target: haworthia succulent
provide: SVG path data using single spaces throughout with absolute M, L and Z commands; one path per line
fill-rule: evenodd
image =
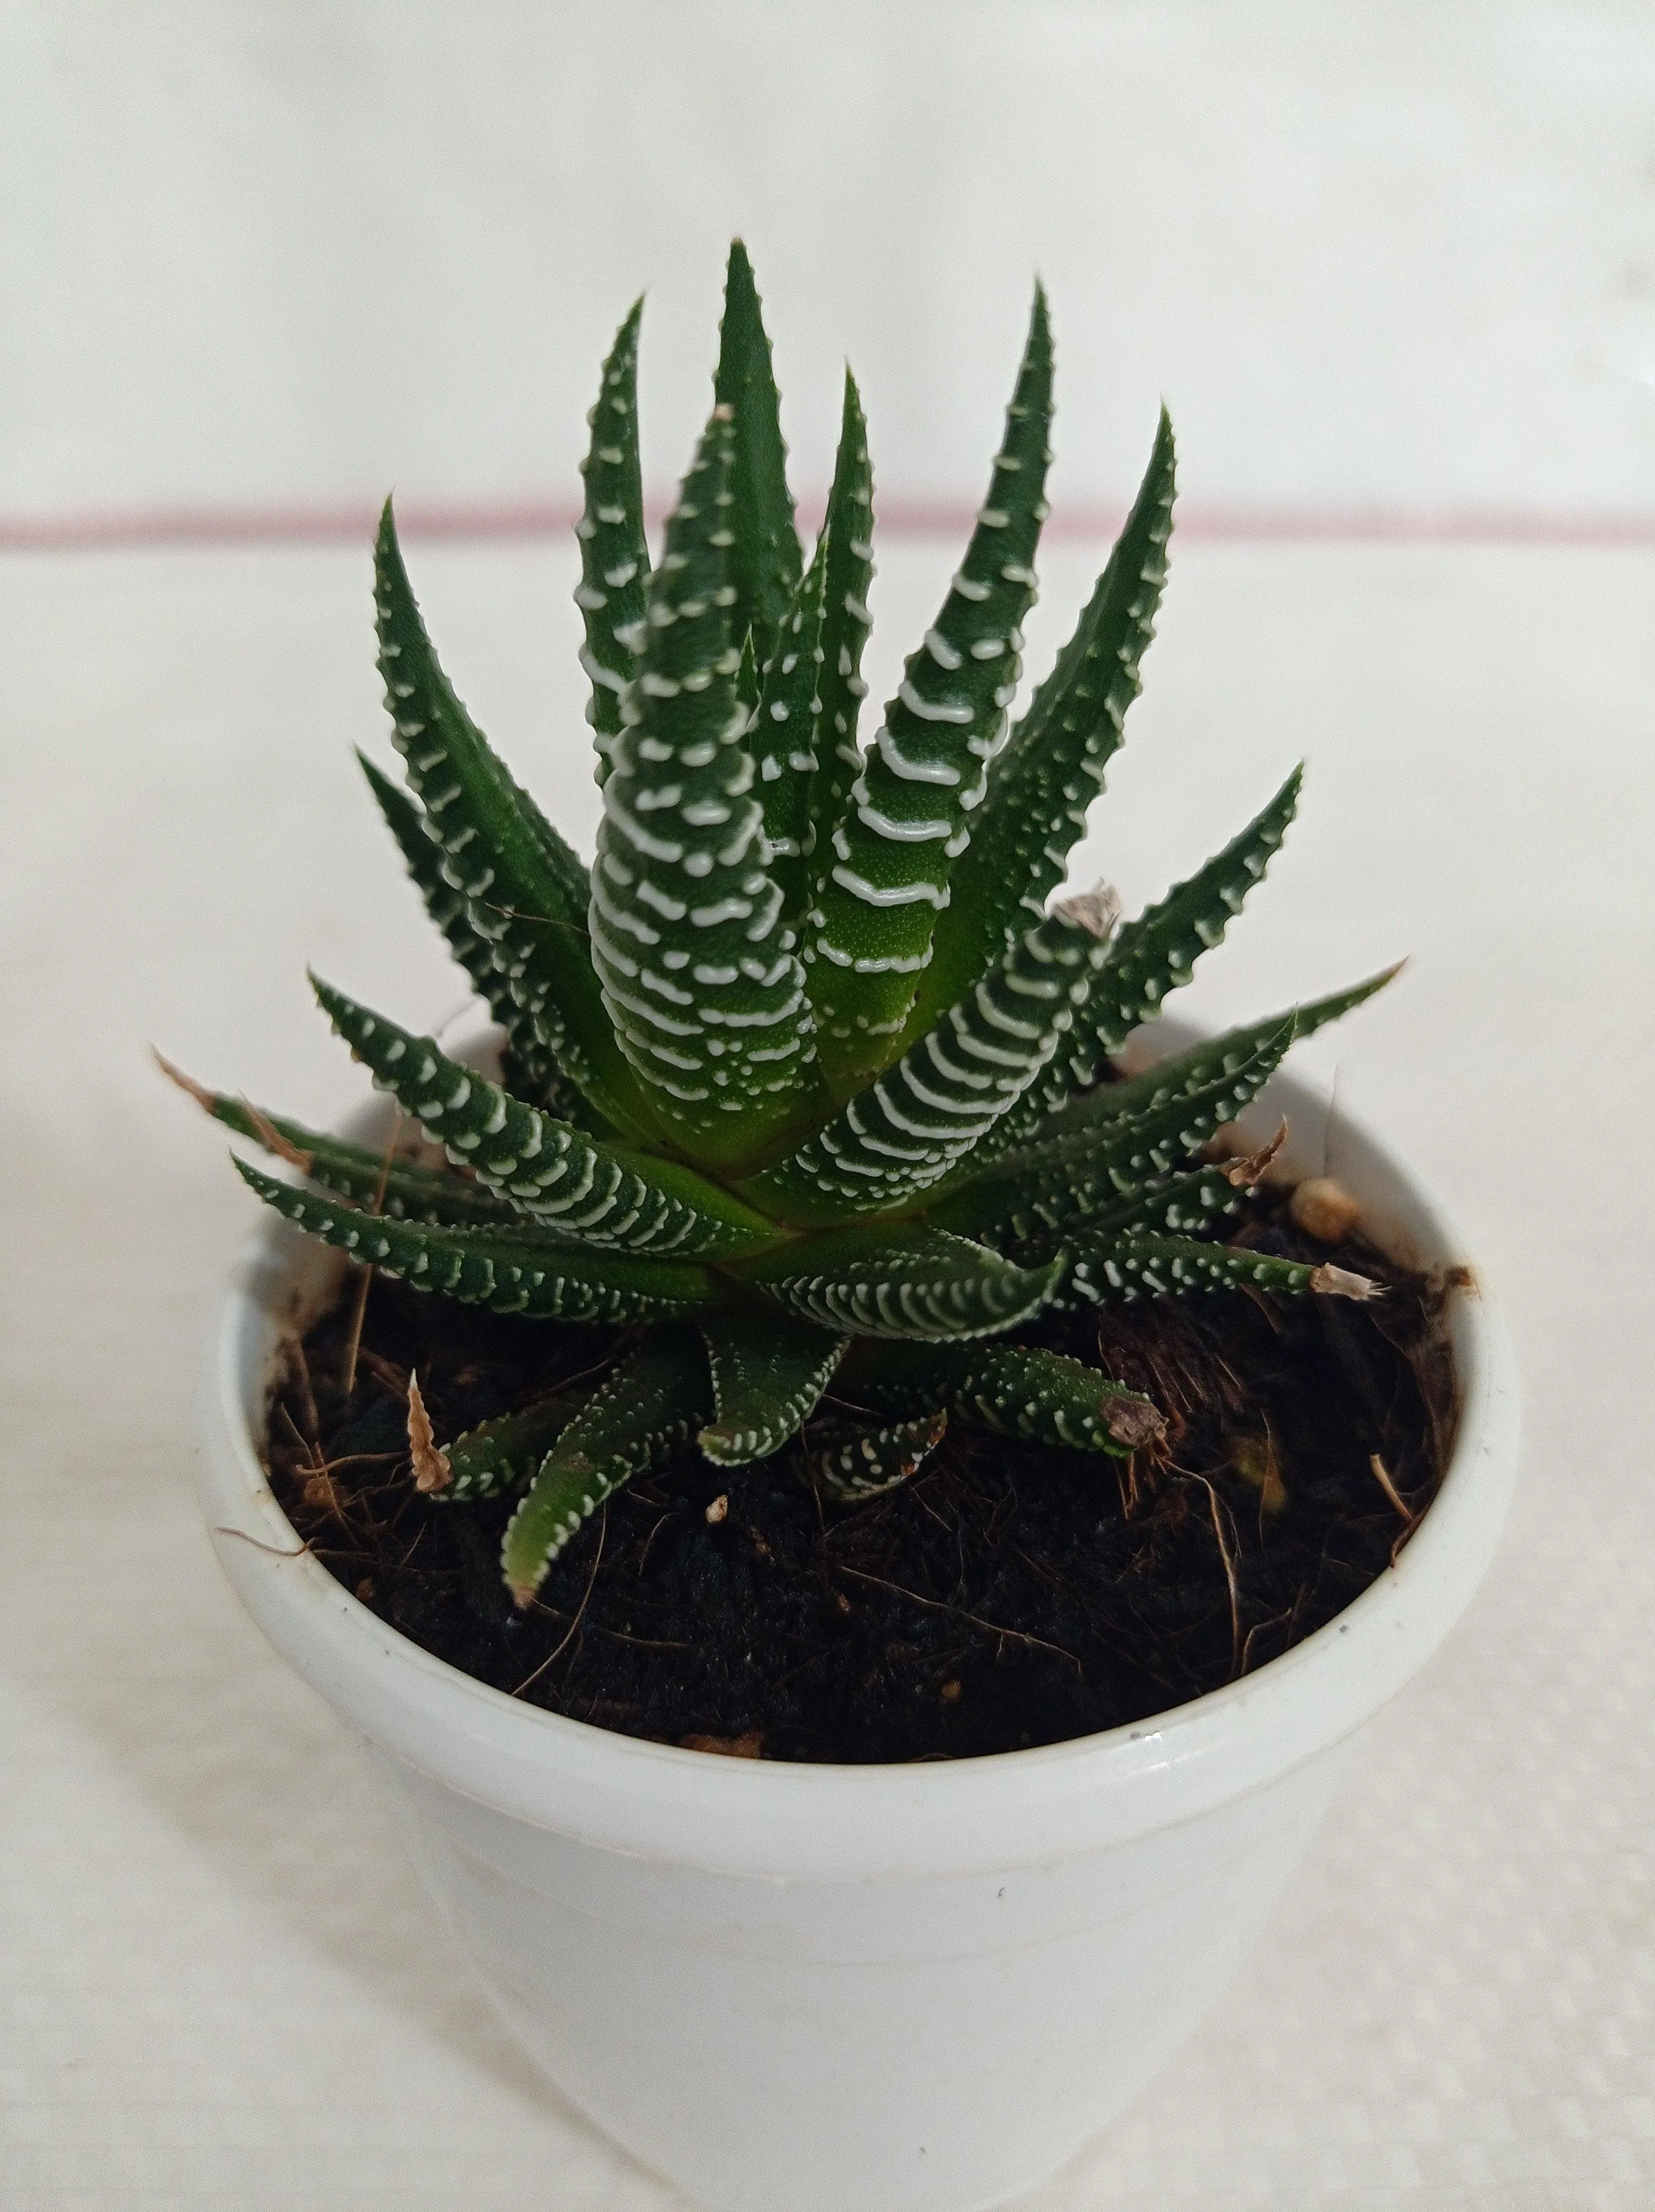
M 845 1099 L 893 1057 L 919 976 L 930 957 L 933 925 L 948 901 L 951 866 L 967 844 L 1019 674 L 1023 619 L 1035 593 L 1034 553 L 1047 508 L 1043 490 L 1050 457 L 1051 355 L 1044 295 L 1037 290 L 1024 357 L 988 500 L 937 622 L 906 667 L 843 816 L 833 827 L 812 943 L 811 993 L 819 1017 L 823 1069 L 836 1096 Z
M 1164 410 L 1147 471 L 1128 521 L 1080 621 L 990 771 L 988 791 L 969 846 L 954 866 L 950 906 L 936 924 L 932 962 L 921 978 L 907 1030 L 917 1034 L 999 959 L 1006 943 L 1042 915 L 1047 897 L 1063 881 L 1071 849 L 1086 831 L 1088 805 L 1102 793 L 1106 766 L 1123 740 L 1125 714 L 1141 689 L 1139 664 L 1153 635 L 1165 580 L 1175 484 L 1175 456 L 1171 422 Z
M 517 1100 L 478 1073 L 447 1057 L 429 1036 L 417 1036 L 313 977 L 319 1001 L 339 1035 L 431 1139 L 490 1189 L 533 1220 L 566 1230 L 589 1245 L 689 1257 L 747 1253 L 776 1243 L 774 1226 L 734 1196 L 678 1164 L 624 1152 Z
M 716 401 L 729 410 L 733 426 L 732 499 L 727 512 L 730 531 L 731 631 L 737 646 L 751 630 L 760 674 L 774 653 L 802 562 L 786 474 L 786 444 L 782 435 L 770 347 L 747 252 L 738 239 L 730 247 L 715 391 Z
M 336 1196 L 306 1190 L 269 1176 L 237 1159 L 237 1171 L 262 1200 L 307 1232 L 421 1291 L 440 1292 L 464 1302 L 532 1318 L 617 1322 L 667 1318 L 696 1311 L 716 1294 L 711 1277 L 698 1266 L 568 1247 L 553 1249 L 544 1238 L 491 1227 L 459 1228 L 393 1220 L 343 1206 Z
M 1028 1089 L 1074 1024 L 1107 953 L 1080 904 L 1056 912 L 1013 945 L 999 965 L 891 1069 L 794 1152 L 748 1185 L 748 1194 L 761 1209 L 786 1219 L 808 1223 L 892 1209 L 916 1197 L 946 1176 Z
M 1218 944 L 1282 842 L 1296 809 L 1303 769 L 1297 768 L 1250 823 L 1205 866 L 1118 933 L 1065 1049 L 1058 1051 L 975 1155 L 972 1168 L 1044 1133 L 1045 1121 L 1081 1090 L 1095 1082 L 1107 1056 L 1119 1050 L 1135 1028 L 1156 1015 L 1169 993 L 1190 981 L 1196 958 Z
M 1068 1235 L 1069 1228 L 1146 1189 L 1157 1177 L 1166 1175 L 1256 1097 L 1293 1041 L 1292 1018 L 1231 1068 L 1215 1068 L 1199 1088 L 1173 1092 L 1138 1115 L 1074 1132 L 1010 1154 L 936 1203 L 928 1216 L 936 1224 L 998 1243 Z
M 496 963 L 538 1038 L 565 1073 L 610 1121 L 636 1135 L 659 1132 L 648 1098 L 622 1056 L 606 1018 L 587 940 L 587 878 L 581 863 L 503 767 L 453 691 L 430 645 L 407 578 L 387 501 L 376 550 L 375 579 L 380 664 L 396 738 L 429 830 L 441 848 L 443 878 L 465 896 L 472 928 L 495 942 Z
M 813 1079 L 814 1045 L 800 963 L 781 915 L 782 893 L 765 866 L 762 806 L 733 680 L 739 655 L 727 632 L 731 431 L 727 408 L 715 408 L 666 529 L 663 560 L 652 581 L 647 631 L 606 785 L 593 893 L 593 945 L 608 1009 L 623 1050 L 651 1091 L 662 1117 L 703 1158 L 722 1165 L 741 1160 L 800 1114 Z
M 693 1330 L 664 1328 L 622 1362 L 559 1437 L 507 1527 L 501 1555 L 507 1584 L 520 1607 L 529 1604 L 552 1560 L 605 1498 L 702 1425 L 712 1409 L 712 1389 L 705 1351 Z
M 1128 1302 L 1148 1295 L 1240 1288 L 1297 1292 L 1305 1291 L 1362 1300 L 1378 1295 L 1378 1286 L 1369 1279 L 1336 1267 L 1282 1259 L 1238 1248 L 1172 1237 L 1145 1236 L 1107 1241 L 1091 1249 L 1082 1239 L 1075 1243 L 1072 1287 L 1094 1303 Z
M 649 562 L 644 528 L 636 405 L 636 354 L 642 303 L 640 299 L 622 325 L 603 368 L 599 396 L 590 415 L 592 438 L 582 467 L 586 497 L 576 532 L 581 546 L 581 580 L 575 596 L 583 618 L 586 641 L 580 659 L 593 686 L 586 715 L 593 731 L 597 779 L 600 785 L 608 775 L 610 749 L 621 727 L 621 698 L 633 675 L 636 628 L 643 617 Z
M 439 1503 L 461 1504 L 522 1486 L 532 1477 L 548 1451 L 581 1413 L 587 1401 L 582 1394 L 569 1392 L 552 1395 L 520 1410 L 478 1425 L 442 1448 L 449 1480 L 428 1492 Z
M 841 1230 L 806 1239 L 734 1269 L 740 1279 L 767 1299 L 823 1328 L 866 1336 L 942 1340 L 993 1334 L 1027 1318 L 1049 1302 L 1064 1275 L 1063 1258 L 1034 1267 L 1021 1267 L 978 1243 L 942 1232 L 897 1224 L 881 1231 Z
M 617 1484 L 690 1437 L 721 1467 L 788 1449 L 824 1492 L 854 1500 L 910 1473 L 949 1421 L 1098 1452 L 1155 1443 L 1160 1415 L 1090 1364 L 1007 1339 L 1049 1306 L 1226 1286 L 1365 1296 L 1365 1279 L 1205 1241 L 1270 1157 L 1202 1164 L 1201 1143 L 1254 1096 L 1289 1042 L 1368 996 L 1382 976 L 1104 1085 L 1105 1063 L 1222 937 L 1293 817 L 1299 772 L 1223 852 L 1118 933 L 1112 894 L 1051 901 L 1135 697 L 1164 581 L 1175 458 L 1164 416 L 1142 488 L 1103 578 L 1022 720 L 1005 742 L 1044 507 L 1052 392 L 1050 330 L 1039 289 L 989 494 L 950 590 L 864 757 L 857 735 L 873 562 L 871 472 L 861 404 L 847 371 L 833 490 L 808 570 L 795 529 L 769 340 L 745 248 L 731 252 L 714 407 L 651 572 L 641 511 L 635 307 L 605 362 L 586 462 L 579 591 L 603 811 L 597 860 L 589 872 L 499 760 L 452 690 L 415 605 L 387 505 L 374 556 L 380 663 L 410 790 L 363 767 L 428 910 L 507 1035 L 498 1083 L 321 984 L 318 994 L 351 1047 L 456 1165 L 443 1171 L 312 1132 L 186 1082 L 211 1113 L 310 1177 L 307 1188 L 240 1167 L 258 1194 L 313 1235 L 416 1285 L 526 1316 L 638 1328 L 621 1364 L 578 1409 L 566 1393 L 438 1446 L 411 1387 L 411 1450 L 429 1494 L 464 1501 L 531 1480 L 506 1536 L 506 1578 L 526 1604 L 554 1553 Z
M 1165 1430 L 1164 1418 L 1148 1398 L 1122 1385 L 1083 1362 L 1045 1350 L 979 1342 L 972 1345 L 904 1348 L 861 1344 L 847 1364 L 840 1387 L 847 1396 L 879 1412 L 913 1412 L 918 1407 L 941 1408 L 997 1431 L 1055 1445 L 1122 1454 L 1157 1440 Z
M 868 689 L 860 668 L 871 624 L 868 597 L 874 572 L 873 484 L 866 427 L 855 381 L 847 367 L 835 471 L 824 523 L 826 569 L 822 634 L 822 675 L 816 749 L 818 766 L 813 792 L 814 841 L 811 858 L 811 879 L 818 908 L 822 880 L 836 863 L 832 839 L 863 765 L 857 736 L 861 704 Z
M 731 1310 L 703 1322 L 715 1401 L 715 1419 L 700 1431 L 698 1440 L 704 1455 L 719 1465 L 737 1465 L 772 1455 L 795 1435 L 822 1395 L 848 1340 L 845 1335 L 771 1312 Z
M 896 1487 L 910 1479 L 944 1437 L 947 1425 L 947 1414 L 938 1411 L 890 1424 L 874 1425 L 840 1419 L 813 1425 L 808 1437 L 806 1456 L 807 1472 L 822 1488 L 846 1504 L 858 1504 Z

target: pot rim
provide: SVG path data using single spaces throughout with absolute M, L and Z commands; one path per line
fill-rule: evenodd
M 272 1216 L 242 1254 L 211 1347 L 198 1401 L 200 1492 L 214 1546 L 233 1584 L 275 1647 L 360 1733 L 429 1778 L 511 1816 L 616 1852 L 771 1881 L 837 1881 L 977 1875 L 1063 1859 L 1173 1826 L 1271 1783 L 1359 1728 L 1426 1662 L 1463 1609 L 1495 1548 L 1515 1476 L 1519 1406 L 1509 1339 L 1479 1275 L 1450 1290 L 1444 1316 L 1455 1362 L 1460 1407 L 1454 1447 L 1439 1492 L 1394 1564 L 1337 1616 L 1256 1673 L 1155 1717 L 1056 1744 L 958 1760 L 862 1765 L 728 1759 L 631 1737 L 519 1702 L 441 1661 L 382 1622 L 304 1550 L 269 1486 L 253 1437 L 301 1249 L 315 1249 L 289 1224 Z M 1384 1244 L 1433 1268 L 1467 1268 L 1462 1243 L 1442 1209 L 1366 1128 L 1341 1113 L 1342 1177 L 1355 1186 Z M 1321 1102 L 1295 1077 L 1278 1076 L 1242 1120 L 1272 1127 L 1284 1109 L 1317 1126 Z M 1153 1030 L 1155 1057 L 1206 1032 L 1165 1018 Z

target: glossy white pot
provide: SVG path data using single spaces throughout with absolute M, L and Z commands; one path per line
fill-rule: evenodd
M 268 1638 L 367 1743 L 413 1862 L 503 2015 L 566 2095 L 648 2166 L 722 2212 L 970 2212 L 1033 2186 L 1118 2112 L 1192 2028 L 1254 1940 L 1324 1810 L 1352 1736 L 1429 1658 L 1467 1602 L 1494 1550 L 1516 1471 L 1518 1402 L 1506 1337 L 1480 1285 L 1454 1291 L 1447 1312 L 1462 1399 L 1457 1444 L 1443 1489 L 1394 1567 L 1337 1619 L 1252 1676 L 1156 1719 L 1070 1743 L 975 1760 L 865 1768 L 746 1762 L 648 1744 L 528 1707 L 447 1667 L 380 1622 L 296 1544 L 265 1479 L 255 1440 L 282 1331 L 326 1279 L 330 1257 L 272 1218 L 234 1285 L 201 1397 L 203 1498 L 222 1565 Z M 1342 1125 L 1340 1171 L 1385 1248 L 1433 1268 L 1467 1259 L 1438 1209 L 1372 1139 Z M 1268 1133 L 1280 1114 L 1320 1142 L 1322 1105 L 1290 1078 L 1275 1082 L 1244 1125 Z M 1156 1045 L 1174 1049 L 1193 1034 L 1166 1021 Z

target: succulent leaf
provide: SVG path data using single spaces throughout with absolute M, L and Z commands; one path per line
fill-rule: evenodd
M 521 1486 L 529 1480 L 549 1450 L 579 1414 L 587 1400 L 575 1393 L 563 1393 L 478 1425 L 442 1448 L 449 1471 L 449 1481 L 427 1493 L 444 1504 L 462 1504 Z
M 599 1134 L 612 1133 L 611 1126 L 563 1074 L 496 959 L 496 943 L 474 927 L 469 902 L 443 878 L 441 851 L 426 829 L 423 811 L 362 753 L 358 758 L 429 915 L 507 1036 L 507 1049 L 518 1085 L 537 1103 Z
M 553 1559 L 603 1501 L 704 1423 L 712 1407 L 712 1389 L 704 1348 L 694 1330 L 661 1328 L 619 1364 L 553 1445 L 508 1525 L 501 1553 L 505 1581 L 519 1607 L 527 1607 Z
M 856 1504 L 894 1488 L 910 1478 L 941 1440 L 947 1428 L 946 1413 L 934 1412 L 881 1426 L 843 1419 L 817 1425 L 809 1433 L 806 1457 L 806 1470 L 818 1485 L 843 1503 Z
M 713 1297 L 713 1280 L 704 1267 L 551 1243 L 543 1237 L 486 1226 L 464 1228 L 399 1221 L 344 1206 L 332 1194 L 309 1191 L 269 1176 L 236 1158 L 236 1170 L 263 1200 L 307 1232 L 421 1291 L 437 1292 L 499 1312 L 560 1321 L 617 1322 L 667 1318 L 695 1311 Z
M 913 655 L 831 839 L 812 942 L 811 993 L 818 1014 L 824 1073 L 836 1097 L 847 1098 L 893 1057 L 921 973 L 930 957 L 933 927 L 948 902 L 951 866 L 965 848 L 1019 675 L 1022 621 L 1035 593 L 1034 553 L 1047 509 L 1043 490 L 1050 455 L 1051 354 L 1044 295 L 1037 289 L 1028 339 L 987 502 L 935 625 Z
M 776 1313 L 731 1311 L 706 1317 L 701 1325 L 709 1356 L 716 1409 L 715 1420 L 701 1430 L 698 1439 L 703 1453 L 716 1464 L 733 1466 L 770 1456 L 792 1439 L 820 1399 L 846 1346 L 846 1337 Z
M 614 1126 L 645 1136 L 659 1127 L 643 1089 L 625 1063 L 606 1018 L 587 939 L 587 876 L 578 859 L 508 774 L 456 697 L 433 651 L 406 576 L 387 501 L 376 546 L 375 590 L 380 665 L 399 749 L 407 765 L 411 787 L 423 805 L 425 827 L 441 849 L 443 878 L 465 897 L 472 928 L 495 943 L 496 964 L 543 1044 L 569 1078 Z
M 729 577 L 735 588 L 729 630 L 738 647 L 751 631 L 760 673 L 773 656 L 802 565 L 786 472 L 786 444 L 782 434 L 771 353 L 748 254 L 739 240 L 733 241 L 727 264 L 720 356 L 715 380 L 715 400 L 730 410 L 733 423 L 733 503 L 727 512 L 733 541 L 730 549 Z
M 823 1328 L 867 1336 L 934 1340 L 973 1337 L 1003 1330 L 1034 1315 L 1052 1297 L 1066 1273 L 1067 1258 L 1062 1255 L 1043 1265 L 1025 1268 L 964 1237 L 920 1227 L 870 1224 L 865 1228 L 827 1231 L 732 1269 L 762 1297 Z
M 914 1413 L 919 1408 L 938 1408 L 991 1430 L 1055 1445 L 1123 1455 L 1160 1436 L 1165 1423 L 1152 1401 L 1081 1361 L 1044 1350 L 985 1343 L 958 1346 L 930 1346 L 897 1352 L 888 1345 L 859 1344 L 846 1364 L 842 1386 L 844 1394 L 879 1412 Z
M 715 1166 L 742 1158 L 799 1114 L 813 1078 L 812 1022 L 793 933 L 782 923 L 782 892 L 766 869 L 762 806 L 734 682 L 739 655 L 728 636 L 732 427 L 721 403 L 710 419 L 667 527 L 662 562 L 652 579 L 646 636 L 613 751 L 593 883 L 593 946 L 606 1006 L 622 1049 L 687 1150 Z
M 997 967 L 889 1070 L 790 1156 L 750 1182 L 746 1193 L 763 1210 L 804 1224 L 894 1209 L 946 1177 L 1035 1081 L 1082 1009 L 1108 948 L 1083 920 L 1056 911 L 1012 945 Z
M 747 740 L 763 811 L 764 835 L 770 851 L 770 874 L 782 893 L 782 916 L 787 929 L 797 931 L 806 905 L 812 834 L 812 797 L 818 761 L 817 727 L 823 704 L 821 695 L 823 606 L 827 547 L 823 540 L 796 588 L 784 620 L 775 654 L 767 667 Z
M 621 699 L 633 676 L 636 627 L 643 618 L 649 562 L 644 525 L 636 406 L 637 340 L 643 302 L 639 299 L 621 326 L 603 368 L 599 397 L 591 413 L 592 438 L 582 469 L 585 489 L 583 514 L 575 528 L 581 555 L 581 581 L 574 596 L 583 617 L 586 641 L 580 659 L 593 685 L 586 716 L 593 731 L 599 784 L 608 776 L 610 749 L 621 727 Z
M 1402 963 L 1397 963 L 1354 986 L 1205 1041 L 1155 1063 L 1140 1073 L 1117 1082 L 1098 1084 L 1049 1117 L 1043 1127 L 1042 1137 L 1059 1135 L 1138 1115 L 1179 1094 L 1189 1095 L 1238 1066 L 1291 1020 L 1295 1043 L 1366 1000 L 1394 978 Z
M 1188 982 L 1200 954 L 1217 945 L 1281 843 L 1296 810 L 1303 769 L 1298 767 L 1248 826 L 1192 876 L 1118 932 L 1066 1048 L 1059 1051 L 977 1152 L 973 1168 L 1043 1133 L 1046 1119 L 1096 1079 L 1106 1057 L 1119 1050 L 1134 1029 L 1159 1012 L 1168 992 Z
M 1148 468 L 1128 521 L 1077 627 L 990 771 L 988 792 L 968 848 L 954 865 L 950 905 L 936 923 L 931 964 L 921 977 L 907 1034 L 916 1034 L 999 959 L 1007 943 L 1043 914 L 1048 896 L 1063 880 L 1071 848 L 1086 832 L 1088 807 L 1103 792 L 1106 766 L 1123 740 L 1125 714 L 1141 690 L 1140 663 L 1152 638 L 1165 580 L 1175 485 L 1175 451 L 1170 420 L 1163 409 Z
M 1196 1089 L 1175 1091 L 1139 1115 L 1054 1138 L 1006 1157 L 941 1200 L 928 1216 L 937 1225 L 992 1241 L 1050 1241 L 1138 1194 L 1178 1166 L 1223 1123 L 1233 1119 L 1263 1089 L 1293 1041 L 1292 1017 L 1232 1066 L 1217 1066 Z
M 822 634 L 821 708 L 817 729 L 818 770 L 812 793 L 812 881 L 818 906 L 820 883 L 834 863 L 832 837 L 863 764 L 857 733 L 861 704 L 868 690 L 860 667 L 871 623 L 867 600 L 874 572 L 873 484 L 866 427 L 856 384 L 847 367 L 836 467 L 824 525 L 826 569 Z
M 338 1033 L 431 1139 L 485 1186 L 531 1218 L 570 1231 L 588 1245 L 691 1257 L 741 1254 L 775 1243 L 777 1233 L 770 1224 L 731 1194 L 676 1163 L 618 1150 L 514 1098 L 487 1078 L 447 1056 L 431 1037 L 417 1036 L 313 977 L 317 997 Z
M 1240 1248 L 1174 1237 L 1146 1236 L 1101 1240 L 1095 1247 L 1084 1237 L 1075 1240 L 1072 1288 L 1096 1304 L 1132 1301 L 1145 1296 L 1229 1289 L 1309 1291 L 1364 1300 L 1378 1294 L 1379 1286 L 1367 1278 L 1333 1266 L 1281 1259 Z

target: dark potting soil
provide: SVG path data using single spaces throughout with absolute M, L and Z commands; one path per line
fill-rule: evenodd
M 822 1498 L 805 1476 L 800 1447 L 742 1470 L 716 1470 L 691 1447 L 614 1496 L 556 1560 L 532 1607 L 520 1613 L 502 1585 L 497 1560 L 511 1498 L 450 1506 L 415 1489 L 406 1433 L 408 1374 L 414 1370 L 439 1443 L 581 1378 L 595 1382 L 628 1342 L 626 1332 L 494 1317 L 375 1276 L 368 1289 L 352 1384 L 344 1389 L 361 1278 L 294 1349 L 271 1403 L 268 1458 L 276 1492 L 300 1536 L 340 1582 L 400 1633 L 476 1678 L 563 1715 L 648 1739 L 749 1755 L 843 1764 L 978 1755 L 1067 1740 L 1153 1715 L 1255 1670 L 1336 1614 L 1385 1570 L 1433 1494 L 1452 1442 L 1455 1382 L 1439 1318 L 1444 1290 L 1355 1243 L 1331 1250 L 1293 1226 L 1282 1191 L 1254 1193 L 1231 1243 L 1354 1268 L 1387 1285 L 1372 1302 L 1230 1291 L 1044 1317 L 1019 1337 L 1086 1359 L 1153 1397 L 1168 1420 L 1164 1441 L 1125 1460 L 1021 1443 L 957 1424 L 906 1485 L 851 1508 Z

